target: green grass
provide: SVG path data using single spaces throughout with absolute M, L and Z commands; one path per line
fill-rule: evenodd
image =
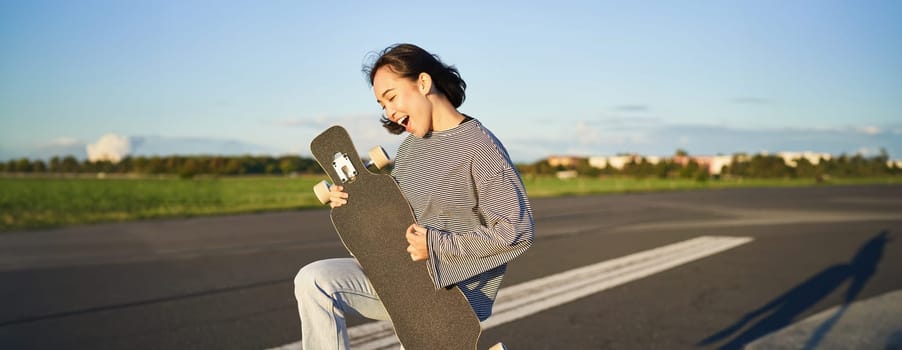
M 206 215 L 293 209 L 321 206 L 312 193 L 311 187 L 322 178 L 316 177 L 228 177 L 184 180 L 175 178 L 147 179 L 0 178 L 0 230 L 27 229 L 87 223 L 164 217 Z
M 323 177 L 315 176 L 291 177 L 237 177 L 185 179 L 172 178 L 104 179 L 80 178 L 0 178 L 0 231 L 31 229 L 99 222 L 121 221 L 152 218 L 224 214 L 323 207 L 315 198 L 310 188 Z M 606 193 L 745 187 L 794 187 L 819 185 L 810 179 L 740 180 L 711 180 L 703 182 L 680 179 L 652 179 L 618 178 L 561 180 L 551 177 L 536 177 L 524 176 L 524 182 L 531 198 L 567 195 L 582 195 Z M 828 184 L 901 184 L 902 177 L 870 179 L 832 179 Z

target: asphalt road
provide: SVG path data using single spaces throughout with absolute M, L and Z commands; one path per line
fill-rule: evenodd
M 512 349 L 668 349 L 740 346 L 774 330 L 843 303 L 845 297 L 863 300 L 902 288 L 902 185 L 787 189 L 745 189 L 596 196 L 533 200 L 538 235 L 534 247 L 510 265 L 504 285 L 512 285 L 566 270 L 705 235 L 753 237 L 750 243 L 487 330 L 480 341 L 484 349 L 501 339 Z M 297 341 L 301 334 L 290 282 L 298 269 L 306 263 L 328 257 L 347 256 L 331 227 L 327 210 L 304 211 L 93 225 L 51 230 L 0 234 L 0 349 L 176 349 L 263 349 Z

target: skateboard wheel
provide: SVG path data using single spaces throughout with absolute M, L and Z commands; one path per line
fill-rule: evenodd
M 369 150 L 370 162 L 378 168 L 381 169 L 391 163 L 388 155 L 386 151 L 380 146 L 376 146 Z
M 329 183 L 325 180 L 324 180 L 314 185 L 313 190 L 317 198 L 322 204 L 327 204 L 330 200 L 330 191 L 329 187 L 330 187 Z

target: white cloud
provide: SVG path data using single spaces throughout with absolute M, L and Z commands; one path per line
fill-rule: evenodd
M 45 145 L 45 147 L 67 147 L 79 145 L 83 144 L 82 141 L 72 137 L 59 137 L 59 138 L 52 140 Z
M 859 133 L 860 132 L 869 135 L 876 135 L 881 133 L 881 129 L 875 126 L 866 126 L 858 128 Z
M 677 149 L 683 149 L 695 155 L 731 154 L 737 152 L 754 153 L 765 148 L 774 152 L 803 149 L 834 154 L 853 154 L 857 152 L 873 155 L 883 147 L 893 157 L 898 158 L 902 151 L 902 126 L 895 124 L 888 125 L 831 127 L 821 126 L 782 128 L 740 128 L 712 125 L 669 124 L 660 119 L 639 117 L 624 118 L 606 118 L 579 121 L 565 120 L 524 121 L 525 132 L 493 120 L 485 120 L 486 124 L 504 143 L 515 162 L 531 162 L 552 155 L 572 154 L 589 156 L 625 153 L 638 153 L 646 155 L 671 155 Z M 143 156 L 180 154 L 185 155 L 226 155 L 257 154 L 279 155 L 288 152 L 310 157 L 309 142 L 320 132 L 332 125 L 341 125 L 348 129 L 361 155 L 374 145 L 382 145 L 392 157 L 407 134 L 391 135 L 380 125 L 378 113 L 357 113 L 341 115 L 326 115 L 277 121 L 267 121 L 265 131 L 234 138 L 194 138 L 154 136 L 129 137 L 126 144 L 119 136 L 119 150 L 110 154 Z M 60 137 L 17 150 L 12 148 L 0 149 L 0 155 L 8 158 L 23 157 L 48 159 L 53 156 L 73 155 L 79 158 L 88 156 L 85 151 L 98 151 L 102 141 L 93 142 L 90 148 L 82 141 L 73 137 Z M 255 139 L 245 139 L 255 135 L 265 135 Z
M 574 135 L 578 144 L 583 146 L 590 145 L 597 145 L 601 143 L 603 139 L 602 136 L 601 131 L 582 121 L 580 121 L 575 124 L 574 129 Z
M 597 122 L 588 122 L 583 124 L 558 122 L 552 125 L 545 124 L 532 135 L 515 135 L 510 139 L 501 138 L 503 142 L 511 144 L 511 152 L 515 160 L 530 161 L 553 155 L 571 154 L 578 155 L 611 155 L 621 153 L 638 153 L 646 155 L 671 155 L 675 149 L 683 149 L 694 155 L 732 154 L 738 152 L 755 153 L 765 149 L 775 152 L 798 149 L 809 149 L 813 151 L 835 154 L 862 152 L 874 156 L 881 148 L 885 148 L 891 156 L 902 154 L 902 139 L 886 130 L 902 129 L 896 126 L 863 128 L 855 127 L 832 127 L 814 126 L 810 128 L 737 128 L 714 125 L 701 125 L 650 123 L 625 127 L 606 120 Z M 591 136 L 601 139 L 590 142 Z
M 646 112 L 650 110 L 650 106 L 643 104 L 625 104 L 619 105 L 612 108 L 617 111 L 624 112 Z
M 95 143 L 87 145 L 87 153 L 89 161 L 99 161 L 108 160 L 114 163 L 117 163 L 131 152 L 131 143 L 127 137 L 111 133 L 103 136 Z
M 36 140 L 31 144 L 17 145 L 4 150 L 5 152 L 0 153 L 0 160 L 24 157 L 32 159 L 42 159 L 47 160 L 53 157 L 75 156 L 77 158 L 85 158 L 86 143 L 79 139 L 67 136 L 48 140 Z

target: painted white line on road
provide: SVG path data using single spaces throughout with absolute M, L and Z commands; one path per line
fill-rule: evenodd
M 498 293 L 491 317 L 482 323 L 483 330 L 509 322 L 639 279 L 664 271 L 668 269 L 727 250 L 752 241 L 750 237 L 731 237 L 704 236 L 566 271 L 502 289 Z M 388 321 L 370 323 L 350 328 L 349 335 L 352 349 L 396 349 L 400 345 Z M 299 342 L 273 349 L 286 350 L 302 349 Z
M 500 290 L 492 316 L 482 324 L 485 329 L 531 315 L 547 309 L 621 285 L 750 242 L 752 238 L 740 237 L 712 237 L 708 236 L 693 239 L 575 269 L 520 284 Z

